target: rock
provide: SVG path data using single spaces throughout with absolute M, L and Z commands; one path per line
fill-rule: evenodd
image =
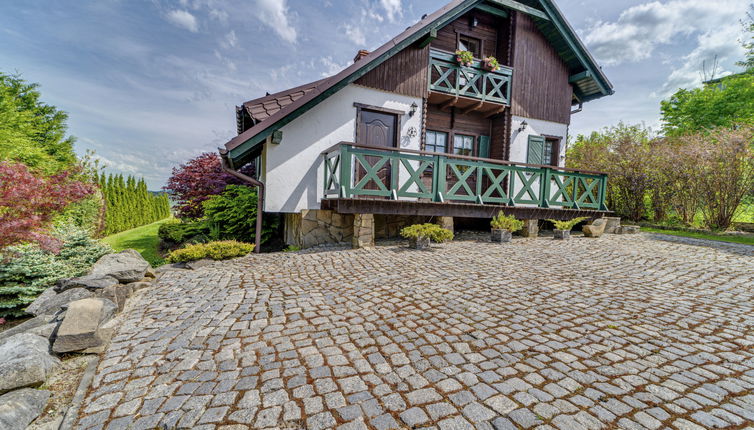
M 128 283 L 138 281 L 144 278 L 147 270 L 151 268 L 148 262 L 135 250 L 126 250 L 119 253 L 106 255 L 100 258 L 94 265 L 91 271 L 91 275 L 110 276 L 115 278 L 122 283 Z
M 49 391 L 30 389 L 27 388 L 11 392 L 0 396 L 0 427 L 4 430 L 23 430 L 42 413 L 46 405 L 51 394 Z
M 57 318 L 53 315 L 42 315 L 37 317 L 30 319 L 19 325 L 4 331 L 0 333 L 0 344 L 4 343 L 5 340 L 17 334 L 28 332 L 51 323 Z
M 119 284 L 111 286 L 104 289 L 101 294 L 101 297 L 108 299 L 115 303 L 117 307 L 119 312 L 123 310 L 126 301 L 132 294 L 134 290 L 132 284 L 122 285 L 124 284 Z
M 100 345 L 92 347 L 87 348 L 81 351 L 81 353 L 86 354 L 99 354 L 103 353 L 108 345 L 114 334 L 117 327 L 116 325 L 117 321 L 116 319 L 112 319 L 99 326 L 98 330 L 98 336 L 100 340 Z
M 73 288 L 64 291 L 58 294 L 51 289 L 46 290 L 40 297 L 27 307 L 26 311 L 36 316 L 48 314 L 54 314 L 61 310 L 66 305 L 71 302 L 91 297 L 95 294 L 83 288 Z
M 57 336 L 52 350 L 58 353 L 78 351 L 100 346 L 106 341 L 99 329 L 102 324 L 110 320 L 117 311 L 117 306 L 110 300 L 103 298 L 89 298 L 70 303 L 65 317 L 58 330 Z
M 157 272 L 151 267 L 146 271 L 145 276 L 147 278 L 155 279 L 157 276 Z
M 118 284 L 118 280 L 112 276 L 90 275 L 81 277 L 68 279 L 59 281 L 55 289 L 59 293 L 75 288 L 85 288 L 91 291 L 99 291 L 109 286 Z
M 607 224 L 607 220 L 604 218 L 599 218 L 594 221 L 590 224 L 583 227 L 583 232 L 585 237 L 598 238 L 602 236 L 605 231 Z
M 131 288 L 132 292 L 140 291 L 141 290 L 147 288 L 151 286 L 151 282 L 133 282 L 135 283 L 130 283 L 126 285 L 130 288 Z
M 197 270 L 211 265 L 215 262 L 213 260 L 205 259 L 187 263 L 185 267 L 191 270 Z
M 41 385 L 57 365 L 61 362 L 49 354 L 49 341 L 42 337 L 27 333 L 22 333 L 13 336 L 0 345 L 0 392 L 26 387 Z
M 606 221 L 607 223 L 605 231 L 605 233 L 614 234 L 616 234 L 618 229 L 621 227 L 621 218 L 619 217 L 606 217 Z
M 615 232 L 618 234 L 638 234 L 640 231 L 640 226 L 622 226 Z

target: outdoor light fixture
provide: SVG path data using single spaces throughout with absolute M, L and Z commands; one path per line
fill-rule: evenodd
M 528 127 L 528 123 L 524 120 L 521 124 L 520 127 L 518 131 L 520 132 L 524 131 Z
M 478 18 L 475 16 L 471 18 L 470 24 L 472 28 L 474 28 L 478 26 L 479 24 Z
M 415 102 L 411 105 L 410 109 L 411 107 L 410 113 L 409 111 L 409 116 L 412 117 L 416 114 L 418 107 L 418 106 Z

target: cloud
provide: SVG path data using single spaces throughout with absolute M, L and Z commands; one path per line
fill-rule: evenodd
M 398 18 L 402 16 L 402 0 L 380 0 L 380 5 L 384 8 L 388 18 L 389 22 L 394 22 Z
M 287 6 L 287 0 L 256 0 L 258 11 L 258 16 L 259 20 L 276 32 L 279 37 L 285 41 L 294 44 L 297 40 L 298 34 L 296 28 L 294 28 L 290 21 L 290 12 Z
M 728 27 L 739 28 L 738 21 L 745 10 L 746 2 L 741 0 L 720 0 L 713 2 L 706 0 L 674 0 L 664 3 L 657 1 L 649 2 L 634 6 L 622 12 L 615 22 L 598 21 L 589 30 L 585 40 L 597 58 L 607 65 L 616 65 L 644 60 L 652 57 L 659 46 L 672 43 L 676 37 L 690 35 L 696 33 L 703 33 L 709 36 Z M 730 40 L 731 45 L 738 43 L 735 37 Z
M 184 10 L 173 10 L 167 13 L 166 17 L 169 22 L 178 27 L 188 30 L 192 32 L 198 32 L 198 23 L 196 17 L 189 12 Z
M 347 38 L 351 40 L 354 44 L 362 46 L 366 45 L 366 37 L 363 30 L 361 26 L 354 26 L 349 24 L 344 26 L 344 32 Z

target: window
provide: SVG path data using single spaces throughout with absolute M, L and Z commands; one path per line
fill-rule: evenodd
M 529 164 L 559 166 L 560 148 L 560 138 L 552 137 L 545 138 L 544 136 L 529 135 L 528 139 L 527 162 Z
M 455 135 L 454 138 L 453 152 L 455 155 L 470 156 L 474 156 L 474 143 L 475 139 L 473 136 L 461 135 Z
M 447 133 L 439 132 L 435 131 L 427 130 L 426 134 L 425 151 L 443 153 L 447 152 Z
M 475 58 L 481 58 L 481 41 L 478 39 L 466 36 L 459 36 L 458 45 L 458 50 L 468 51 L 472 52 Z
M 547 138 L 545 143 L 544 150 L 544 163 L 553 166 L 559 166 L 560 150 L 560 139 L 556 138 Z

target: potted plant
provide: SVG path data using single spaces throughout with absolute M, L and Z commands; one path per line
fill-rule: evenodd
M 568 221 L 548 220 L 554 224 L 554 238 L 557 240 L 565 240 L 570 238 L 570 233 L 573 227 L 582 222 L 588 219 L 588 217 L 578 217 L 580 218 L 575 218 Z
M 474 60 L 473 53 L 469 51 L 457 50 L 455 53 L 457 62 L 461 65 L 467 67 L 472 67 Z
M 500 70 L 501 67 L 498 60 L 495 57 L 491 56 L 483 59 L 483 68 L 488 71 L 492 72 L 496 72 Z
M 410 248 L 417 249 L 424 249 L 430 247 L 430 242 L 441 243 L 453 239 L 454 236 L 452 232 L 437 225 L 427 223 L 429 224 L 418 224 L 403 228 L 400 233 L 402 237 L 408 239 Z
M 491 242 L 507 243 L 511 241 L 513 232 L 520 230 L 524 227 L 524 222 L 516 219 L 514 216 L 507 216 L 501 211 L 497 216 L 492 219 L 491 224 L 492 229 L 491 232 Z

